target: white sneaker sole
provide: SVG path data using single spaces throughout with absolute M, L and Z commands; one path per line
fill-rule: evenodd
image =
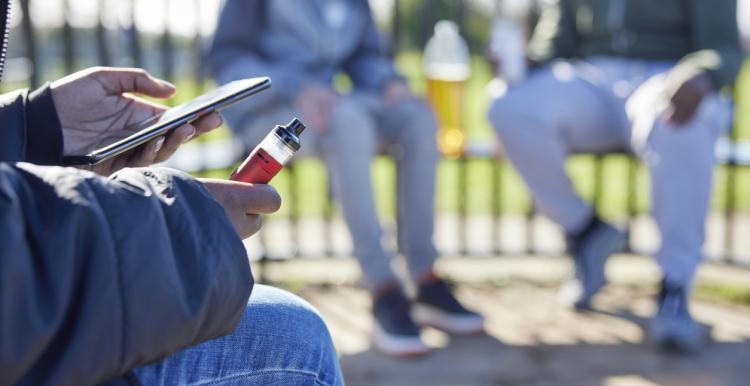
M 374 348 L 384 354 L 396 357 L 415 357 L 428 354 L 431 350 L 422 340 L 419 336 L 414 337 L 408 336 L 403 336 L 391 334 L 382 329 L 376 321 L 373 326 L 372 341 Z
M 484 318 L 476 315 L 458 315 L 449 313 L 432 306 L 421 303 L 416 303 L 412 306 L 411 315 L 415 322 L 419 325 L 426 326 L 430 326 L 453 335 L 475 335 L 484 332 Z

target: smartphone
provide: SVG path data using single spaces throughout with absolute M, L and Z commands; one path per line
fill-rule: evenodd
M 135 125 L 126 131 L 135 133 L 124 138 L 120 137 L 107 138 L 100 147 L 85 154 L 65 156 L 62 161 L 67 165 L 94 165 L 127 152 L 165 134 L 182 125 L 196 120 L 205 115 L 232 105 L 271 86 L 271 80 L 266 77 L 259 77 L 233 81 L 210 91 L 190 101 L 169 109 L 162 114 L 155 116 Z

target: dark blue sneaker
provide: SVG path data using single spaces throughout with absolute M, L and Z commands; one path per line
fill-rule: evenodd
M 415 323 L 410 314 L 411 303 L 404 293 L 400 286 L 396 285 L 376 296 L 373 302 L 373 310 L 375 321 L 373 328 L 372 339 L 374 347 L 385 354 L 398 357 L 420 356 L 430 352 L 430 348 L 424 344 L 420 336 L 420 327 Z
M 454 296 L 450 287 L 442 280 L 435 278 L 426 283 L 419 286 L 415 303 L 412 309 L 412 316 L 418 324 L 433 327 L 448 333 L 456 335 L 470 335 L 479 334 L 484 331 L 484 318 L 480 315 L 465 308 Z
M 621 251 L 627 241 L 625 233 L 602 221 L 595 216 L 580 234 L 566 237 L 567 246 L 575 265 L 575 276 L 561 288 L 560 299 L 564 304 L 581 309 L 589 309 L 592 297 L 606 284 L 605 269 L 605 264 L 608 257 L 612 254 Z
M 706 346 L 709 341 L 710 332 L 708 328 L 699 324 L 693 320 L 689 312 L 687 291 L 681 286 L 677 286 L 663 281 L 661 290 L 658 296 L 659 307 L 657 313 L 651 321 L 649 328 L 649 339 L 663 350 L 686 354 L 692 354 L 696 353 Z

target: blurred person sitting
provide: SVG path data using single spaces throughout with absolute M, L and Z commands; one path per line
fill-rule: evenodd
M 592 207 L 581 199 L 574 189 L 565 169 L 565 160 L 570 152 L 606 152 L 625 148 L 637 154 L 649 169 L 651 177 L 653 214 L 663 241 L 656 257 L 664 273 L 658 299 L 658 310 L 649 327 L 650 338 L 662 347 L 689 352 L 696 351 L 707 343 L 707 330 L 693 320 L 688 310 L 688 301 L 695 273 L 701 259 L 705 222 L 711 193 L 715 142 L 731 125 L 731 103 L 721 91 L 732 88 L 741 62 L 735 0 L 661 0 L 562 0 L 547 2 L 528 45 L 528 58 L 534 68 L 526 80 L 508 87 L 505 93 L 494 100 L 489 115 L 510 160 L 529 186 L 540 210 L 564 229 L 569 251 L 575 262 L 575 278 L 563 287 L 561 294 L 565 301 L 581 308 L 589 308 L 591 299 L 605 283 L 604 260 L 627 242 L 624 233 L 599 218 Z
M 367 0 L 228 0 L 224 5 L 213 44 L 208 56 L 214 75 L 220 84 L 241 78 L 270 75 L 275 87 L 249 103 L 227 111 L 226 118 L 233 131 L 250 149 L 259 142 L 272 123 L 299 114 L 312 129 L 306 140 L 327 165 L 335 194 L 340 201 L 354 244 L 354 252 L 362 268 L 366 285 L 372 294 L 375 323 L 373 337 L 375 347 L 385 353 L 399 356 L 424 354 L 429 351 L 420 338 L 419 324 L 429 324 L 455 334 L 477 333 L 482 330 L 483 318 L 460 305 L 444 281 L 435 276 L 432 268 L 438 255 L 433 243 L 435 172 L 438 155 L 435 143 L 436 124 L 431 109 L 411 93 L 403 77 L 397 73 L 390 58 L 384 52 Z M 382 245 L 382 230 L 376 211 L 370 172 L 371 162 L 381 147 L 395 149 L 398 171 L 398 247 L 407 258 L 410 275 L 417 288 L 414 302 L 408 298 L 391 267 L 391 255 Z M 331 83 L 339 72 L 347 73 L 353 84 L 353 90 L 347 94 L 337 92 Z
M 211 113 L 141 147 L 91 168 L 94 172 L 60 166 L 64 155 L 80 154 L 81 149 L 96 147 L 106 138 L 126 132 L 133 125 L 166 110 L 133 94 L 165 99 L 175 93 L 175 87 L 138 69 L 93 68 L 62 78 L 35 91 L 19 90 L 0 96 L 0 385 L 178 385 L 206 383 L 310 385 L 343 385 L 337 357 L 324 322 L 309 304 L 284 291 L 254 284 L 242 239 L 255 233 L 260 226 L 260 214 L 277 211 L 281 199 L 272 187 L 214 180 L 197 180 L 184 173 L 163 168 L 131 168 L 165 160 L 184 142 L 221 125 L 219 114 Z M 0 30 L 6 32 L 8 1 L 0 2 Z

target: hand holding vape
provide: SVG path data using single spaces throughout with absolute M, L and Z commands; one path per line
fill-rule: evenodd
M 283 167 L 294 155 L 300 148 L 299 135 L 305 130 L 305 126 L 299 119 L 294 118 L 287 126 L 276 126 L 230 176 L 231 180 L 249 183 L 262 184 L 267 184 Z

